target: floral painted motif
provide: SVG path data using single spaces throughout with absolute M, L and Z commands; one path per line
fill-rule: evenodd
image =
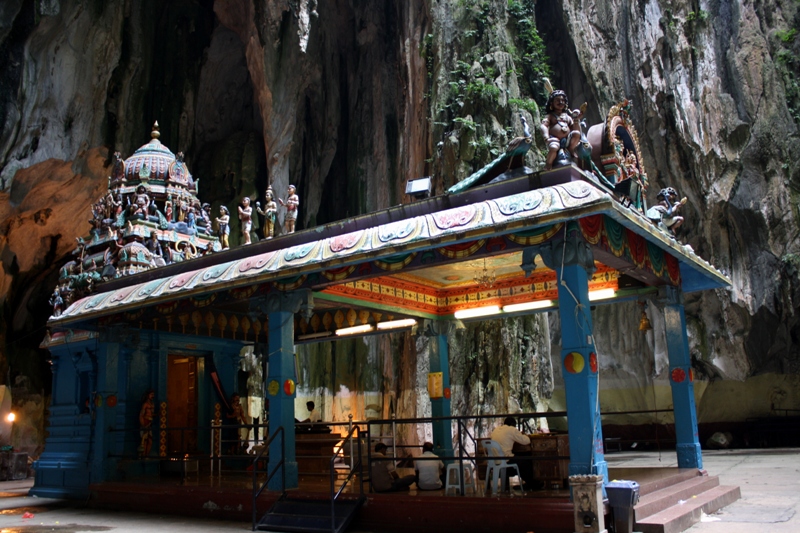
M 302 259 L 309 255 L 318 243 L 316 241 L 311 243 L 305 244 L 292 247 L 285 251 L 283 259 L 287 262 L 290 262 Z
M 416 219 L 411 219 L 383 225 L 377 228 L 378 232 L 378 237 L 380 241 L 385 243 L 395 240 L 405 239 L 413 233 L 417 225 Z
M 334 253 L 338 253 L 353 248 L 361 241 L 366 231 L 363 230 L 358 231 L 342 235 L 336 236 L 330 239 L 330 250 Z
M 453 209 L 431 214 L 432 218 L 439 229 L 444 230 L 459 226 L 464 226 L 473 220 L 477 211 L 476 207 L 472 205 L 461 207 L 462 208 Z
M 511 216 L 521 212 L 530 211 L 536 209 L 542 202 L 542 194 L 538 191 L 532 191 L 498 199 L 494 201 L 501 213 L 506 216 Z
M 170 282 L 168 288 L 171 289 L 182 288 L 196 275 L 197 271 L 192 271 L 175 276 Z
M 202 281 L 206 282 L 212 279 L 216 279 L 221 277 L 229 268 L 233 264 L 234 263 L 230 262 L 219 265 L 213 266 L 205 270 L 202 275 Z
M 238 266 L 238 272 L 243 273 L 255 269 L 260 269 L 267 265 L 277 252 L 274 251 L 243 259 Z

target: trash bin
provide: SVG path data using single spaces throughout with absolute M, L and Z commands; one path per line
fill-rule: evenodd
M 608 483 L 605 487 L 609 502 L 613 510 L 614 522 L 616 533 L 632 533 L 634 524 L 634 506 L 639 502 L 639 485 L 636 481 L 620 480 L 616 480 Z

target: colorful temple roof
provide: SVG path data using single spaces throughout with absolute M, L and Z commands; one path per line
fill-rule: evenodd
M 544 242 L 572 222 L 592 248 L 598 271 L 592 283 L 621 289 L 620 277 L 632 281 L 633 292 L 663 285 L 680 286 L 685 293 L 728 286 L 728 278 L 692 250 L 656 227 L 639 212 L 625 206 L 574 166 L 470 190 L 458 195 L 435 199 L 407 211 L 405 219 L 394 209 L 359 217 L 358 222 L 346 221 L 202 258 L 196 269 L 185 263 L 183 272 L 169 267 L 141 275 L 115 281 L 113 289 L 84 297 L 70 305 L 60 316 L 51 318 L 51 326 L 70 326 L 89 323 L 101 318 L 125 321 L 124 315 L 148 306 L 170 307 L 170 303 L 186 299 L 202 300 L 213 294 L 233 295 L 234 299 L 270 291 L 309 288 L 315 291 L 315 298 L 394 310 L 398 314 L 447 318 L 456 310 L 495 300 L 505 303 L 538 297 L 552 297 L 557 291 L 547 279 L 556 277 L 538 261 L 533 276 L 526 276 L 521 267 L 523 249 Z M 488 291 L 476 286 L 469 274 L 487 257 L 499 273 L 497 286 Z M 456 207 L 435 209 L 444 204 Z

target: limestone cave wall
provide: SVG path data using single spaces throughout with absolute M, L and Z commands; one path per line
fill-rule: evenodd
M 800 88 L 799 5 L 793 0 L 614 0 L 549 2 L 530 0 L 409 0 L 404 2 L 337 0 L 111 0 L 10 0 L 0 3 L 0 285 L 0 376 L 26 376 L 31 389 L 48 392 L 47 354 L 38 350 L 58 266 L 68 259 L 76 237 L 88 231 L 89 206 L 105 188 L 113 152 L 126 156 L 147 140 L 152 123 L 158 119 L 165 145 L 184 153 L 205 201 L 234 207 L 244 194 L 262 199 L 268 182 L 281 194 L 293 182 L 301 198 L 300 229 L 408 201 L 402 193 L 406 179 L 432 174 L 437 194 L 492 159 L 521 129 L 518 113 L 538 124 L 546 76 L 569 93 L 573 107 L 588 101 L 588 122 L 595 123 L 621 98 L 631 98 L 650 182 L 649 199 L 668 184 L 689 198 L 682 240 L 732 277 L 733 289 L 686 295 L 691 347 L 703 385 L 698 387 L 701 416 L 723 419 L 731 416 L 728 398 L 749 394 L 759 413 L 800 406 L 798 305 L 798 215 Z M 455 413 L 560 407 L 559 358 L 558 319 L 554 316 L 468 326 L 450 337 Z M 428 346 L 422 336 L 396 335 L 335 346 L 321 344 L 304 352 L 306 378 L 300 391 L 310 397 L 330 389 L 366 392 L 356 403 L 384 410 L 390 398 L 399 415 L 424 412 Z M 667 404 L 664 349 L 657 305 L 648 306 L 655 332 L 638 334 L 639 306 L 623 304 L 596 308 L 597 342 L 601 357 L 604 409 Z M 351 365 L 370 368 L 354 378 L 326 381 L 334 353 L 342 377 Z M 526 163 L 535 169 L 541 166 L 543 143 L 539 138 Z

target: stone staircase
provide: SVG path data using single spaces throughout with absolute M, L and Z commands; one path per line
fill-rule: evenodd
M 700 521 L 702 513 L 710 514 L 739 499 L 741 495 L 739 487 L 733 486 L 721 486 L 717 476 L 708 476 L 705 471 L 688 469 L 678 471 L 673 475 L 640 483 L 640 499 L 634 510 L 636 524 L 634 530 L 644 533 L 680 533 Z

